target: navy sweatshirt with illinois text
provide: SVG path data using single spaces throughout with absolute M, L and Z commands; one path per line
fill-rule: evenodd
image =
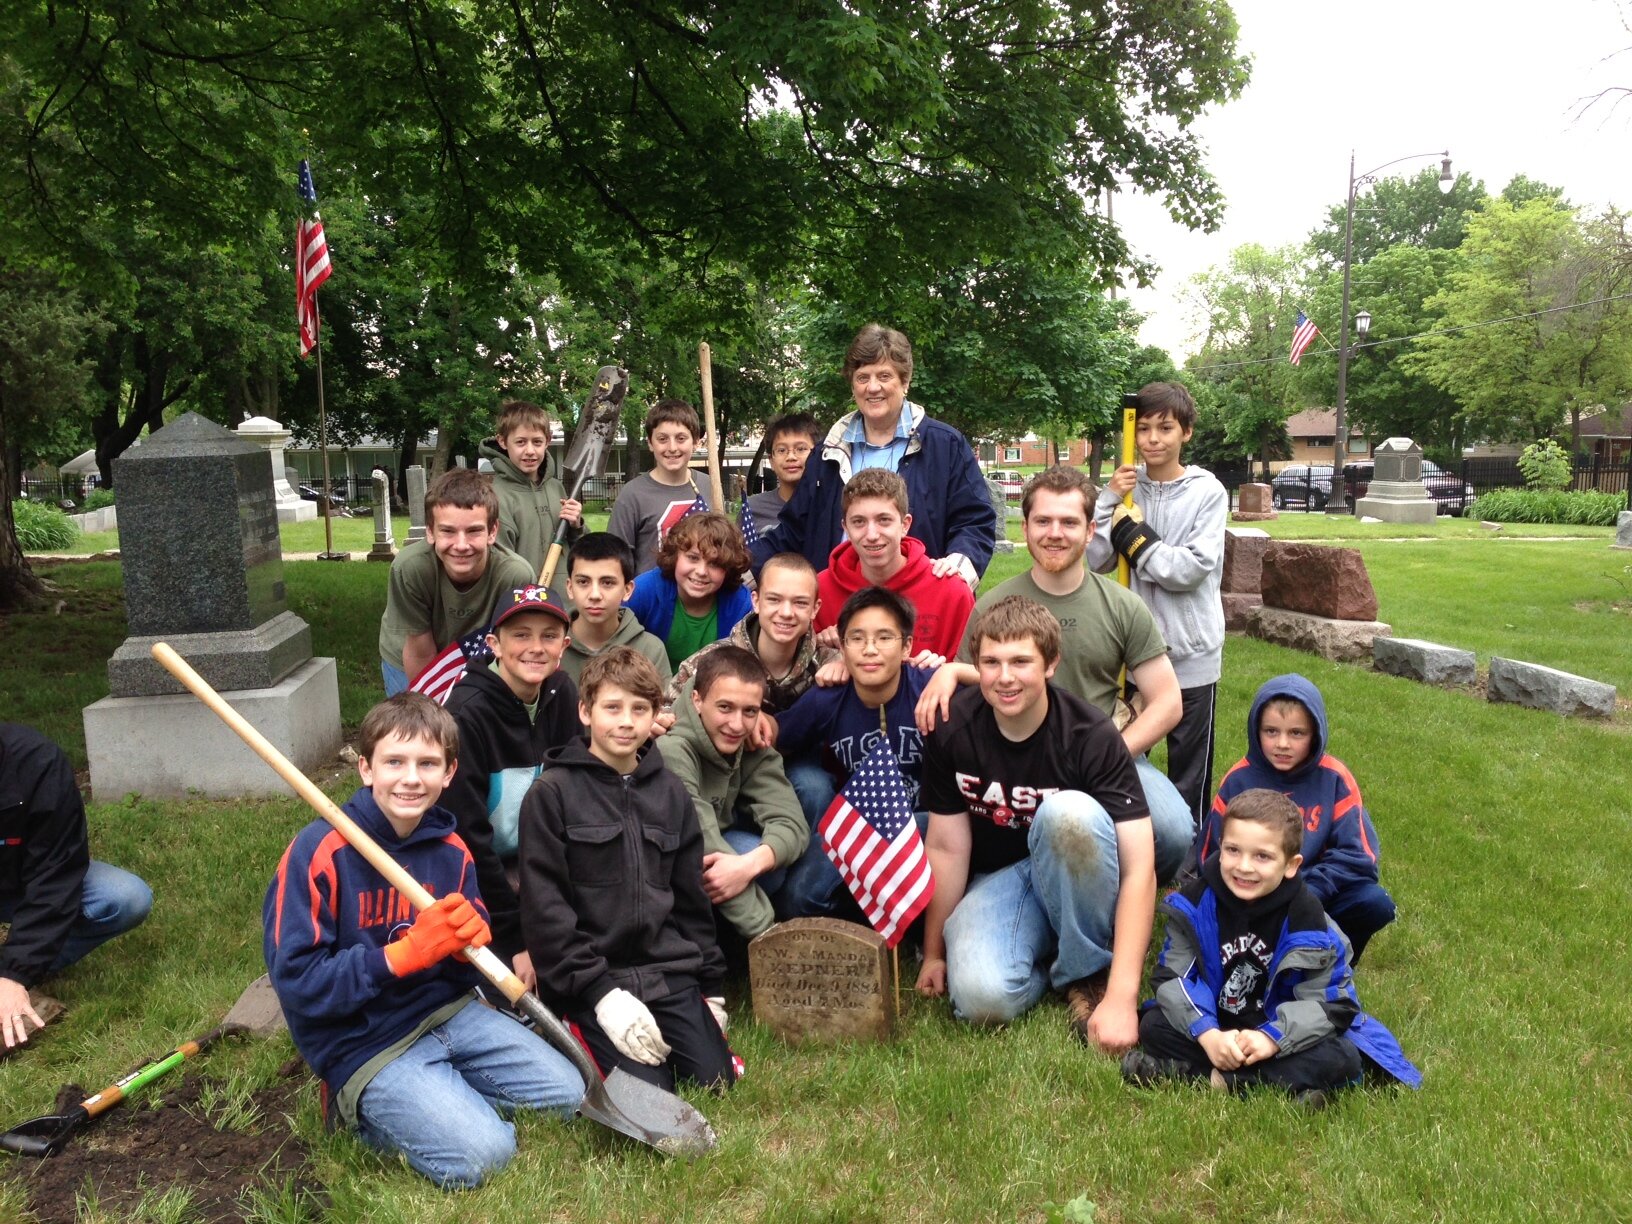
M 318 1076 L 336 1093 L 376 1054 L 409 1035 L 424 1018 L 470 992 L 483 979 L 473 966 L 450 957 L 429 968 L 397 979 L 387 964 L 384 948 L 414 924 L 413 907 L 336 831 L 320 819 L 306 826 L 288 847 L 266 894 L 263 909 L 265 962 L 296 1048 Z M 458 891 L 487 919 L 478 889 L 475 866 L 448 810 L 432 806 L 406 838 L 399 838 L 367 788 L 362 788 L 343 806 L 347 814 L 436 898 Z

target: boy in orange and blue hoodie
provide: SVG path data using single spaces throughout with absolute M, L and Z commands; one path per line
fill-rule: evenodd
M 321 1081 L 328 1118 L 352 1125 L 371 1147 L 404 1155 L 410 1166 L 443 1188 L 472 1188 L 510 1160 L 516 1147 L 510 1112 L 531 1107 L 570 1117 L 584 1094 L 582 1078 L 564 1057 L 516 1020 L 482 1004 L 473 991 L 481 975 L 458 954 L 468 946 L 484 946 L 491 937 L 471 855 L 455 830 L 455 817 L 436 803 L 457 768 L 458 732 L 452 715 L 422 694 L 402 693 L 374 707 L 361 723 L 358 768 L 363 785 L 344 806 L 348 815 L 391 857 L 438 899 L 419 914 L 339 833 L 319 819 L 300 831 L 286 852 L 264 899 L 264 958 L 296 1048 Z
M 1198 836 L 1199 861 L 1205 863 L 1217 853 L 1223 815 L 1233 797 L 1249 789 L 1264 788 L 1288 795 L 1303 814 L 1302 879 L 1353 945 L 1353 962 L 1357 964 L 1370 938 L 1395 918 L 1396 909 L 1390 894 L 1379 884 L 1377 835 L 1353 775 L 1342 761 L 1326 752 L 1329 736 L 1327 716 L 1320 691 L 1302 675 L 1288 674 L 1272 678 L 1258 690 L 1249 712 L 1247 755 L 1226 773 Z

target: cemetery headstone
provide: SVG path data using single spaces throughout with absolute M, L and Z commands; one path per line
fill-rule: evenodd
M 1612 547 L 1625 550 L 1632 550 L 1632 511 L 1620 511 L 1617 516 L 1616 535 L 1615 541 Z
M 889 951 L 883 937 L 869 928 L 836 919 L 806 918 L 780 923 L 753 940 L 749 946 L 749 972 L 756 1018 L 784 1041 L 795 1043 L 851 1040 L 880 1041 L 890 1038 L 897 1015 Z
M 1373 456 L 1373 474 L 1365 496 L 1353 501 L 1356 517 L 1385 522 L 1433 523 L 1437 515 L 1437 505 L 1428 495 L 1422 480 L 1422 453 L 1420 445 L 1406 437 L 1390 437 L 1376 447 Z
M 1241 485 L 1237 493 L 1237 505 L 1231 516 L 1233 521 L 1266 521 L 1278 518 L 1278 513 L 1273 506 L 1271 486 L 1255 482 Z
M 367 557 L 368 561 L 392 562 L 396 555 L 392 524 L 390 500 L 390 481 L 384 472 L 376 470 L 372 477 L 373 499 L 373 513 L 375 533 L 373 546 Z
M 1012 553 L 1015 549 L 1014 542 L 1006 538 L 1007 530 L 1008 508 L 1007 496 L 1002 486 L 995 480 L 987 479 L 985 483 L 996 518 L 996 540 L 993 553 Z
M 1275 541 L 1264 551 L 1261 582 L 1262 605 L 1249 611 L 1246 626 L 1248 635 L 1338 661 L 1355 661 L 1372 658 L 1376 637 L 1391 635 L 1391 627 L 1377 620 L 1378 603 L 1361 555 L 1354 549 Z
M 317 517 L 317 504 L 302 500 L 288 479 L 285 458 L 285 448 L 292 434 L 273 419 L 259 416 L 248 418 L 238 425 L 236 431 L 240 437 L 265 449 L 270 455 L 274 476 L 273 487 L 278 521 L 282 523 L 306 521 Z
M 313 657 L 309 625 L 287 608 L 271 454 L 196 413 L 187 413 L 116 462 L 128 636 L 109 661 L 110 696 L 84 709 L 84 719 L 93 790 L 105 800 L 134 790 L 148 795 L 284 793 L 283 781 L 150 657 L 153 642 L 165 640 L 296 764 L 309 769 L 333 754 L 341 742 L 335 660 Z
M 427 489 L 426 475 L 423 466 L 415 464 L 409 467 L 406 472 L 408 511 L 410 525 L 406 543 L 414 543 L 426 539 L 425 511 L 424 506 Z

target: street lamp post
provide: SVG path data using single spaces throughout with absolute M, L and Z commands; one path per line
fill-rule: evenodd
M 1347 375 L 1351 349 L 1349 338 L 1352 259 L 1352 230 L 1357 189 L 1376 182 L 1379 172 L 1404 161 L 1438 157 L 1442 160 L 1438 185 L 1441 193 L 1448 193 L 1455 184 L 1449 152 L 1415 154 L 1395 159 L 1358 176 L 1354 172 L 1354 155 L 1352 149 L 1347 196 L 1340 332 L 1339 338 L 1332 485 L 1326 512 L 1333 514 L 1349 513 L 1343 471 L 1346 461 L 1348 438 L 1346 415 Z M 1370 314 L 1361 310 L 1354 318 L 1358 340 L 1364 341 L 1369 330 Z

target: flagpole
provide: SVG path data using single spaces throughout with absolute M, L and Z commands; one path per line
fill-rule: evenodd
M 320 428 L 320 449 L 322 458 L 323 488 L 322 502 L 325 534 L 325 551 L 319 556 L 319 560 L 336 561 L 350 561 L 350 552 L 335 552 L 332 539 L 332 488 L 327 437 L 320 320 L 316 298 L 314 293 L 312 304 L 315 328 L 314 341 L 316 365 Z

